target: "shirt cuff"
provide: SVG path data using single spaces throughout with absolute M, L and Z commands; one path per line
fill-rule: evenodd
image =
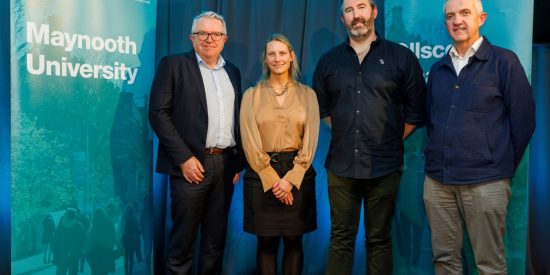
M 271 166 L 267 166 L 266 168 L 259 173 L 258 174 L 260 177 L 262 184 L 264 193 L 265 192 L 267 192 L 280 178 L 276 171 Z
M 293 168 L 289 171 L 287 173 L 284 177 L 284 179 L 288 181 L 295 186 L 298 190 L 300 189 L 303 178 L 306 172 L 306 170 L 303 166 L 295 164 Z

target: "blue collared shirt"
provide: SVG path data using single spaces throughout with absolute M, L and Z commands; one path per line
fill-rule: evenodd
M 535 109 L 532 91 L 524 70 L 517 56 L 511 51 L 491 45 L 485 37 L 480 47 L 470 59 L 468 63 L 457 76 L 450 55 L 444 57 L 432 66 L 429 74 L 427 103 L 428 111 L 428 134 L 429 140 L 425 150 L 427 175 L 446 184 L 464 185 L 512 177 L 533 133 L 535 125 Z
M 206 142 L 206 148 L 211 148 L 216 147 L 221 148 L 225 148 L 236 145 L 234 135 L 233 137 L 234 117 L 234 102 L 235 96 L 233 87 L 228 75 L 224 68 L 226 62 L 221 55 L 218 59 L 218 63 L 212 68 L 208 67 L 202 58 L 196 54 L 204 85 L 206 94 L 207 107 L 208 113 L 208 126 Z

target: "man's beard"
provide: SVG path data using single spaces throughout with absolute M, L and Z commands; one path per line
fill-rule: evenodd
M 370 16 L 372 17 L 367 21 L 363 19 L 356 20 L 352 21 L 351 27 L 348 32 L 351 36 L 357 38 L 361 37 L 365 37 L 367 36 L 372 32 L 374 24 L 374 17 Z M 363 23 L 364 26 L 363 26 L 359 28 L 354 28 L 353 26 L 357 23 Z

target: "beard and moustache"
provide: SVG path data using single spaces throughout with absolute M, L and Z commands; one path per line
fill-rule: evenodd
M 369 36 L 369 34 L 373 31 L 374 27 L 374 14 L 371 14 L 371 16 L 369 20 L 364 20 L 366 19 L 362 17 L 353 19 L 351 26 L 348 30 L 348 32 L 351 36 L 356 38 Z M 365 26 L 354 26 L 359 23 L 361 23 Z

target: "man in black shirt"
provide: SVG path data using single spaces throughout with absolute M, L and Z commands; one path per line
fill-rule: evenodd
M 355 239 L 359 225 L 361 205 L 364 200 L 368 274 L 392 274 L 391 220 L 393 215 L 403 162 L 403 140 L 419 125 L 425 122 L 425 84 L 421 67 L 413 53 L 403 46 L 381 38 L 375 31 L 374 22 L 378 12 L 374 0 L 343 0 L 341 19 L 348 31 L 349 40 L 335 47 L 322 56 L 315 70 L 313 85 L 318 97 L 321 118 L 332 128 L 332 139 L 326 162 L 328 178 L 329 199 L 331 207 L 331 240 L 327 274 L 352 274 Z

